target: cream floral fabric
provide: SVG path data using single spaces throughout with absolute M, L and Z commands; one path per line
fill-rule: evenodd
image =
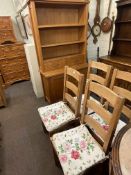
M 107 131 L 108 131 L 109 127 L 108 123 L 107 125 L 106 123 L 98 114 L 94 113 L 95 114 L 91 114 L 90 117 L 91 117 L 99 122 L 102 127 Z M 122 126 L 123 127 L 127 124 L 125 123 L 119 119 L 115 133 L 115 135 L 114 135 L 115 137 L 120 130 L 121 128 L 122 130 Z
M 100 147 L 93 137 L 91 135 L 86 127 L 87 126 L 81 125 L 80 126 L 54 135 L 53 136 L 51 139 L 58 156 L 64 173 L 64 175 L 78 175 L 85 171 L 86 169 L 90 167 L 97 162 L 105 158 L 105 154 Z
M 84 93 L 82 96 L 81 104 L 80 113 L 82 114 L 83 107 L 84 101 Z M 94 98 L 90 96 L 90 99 L 96 102 L 97 103 L 101 103 L 98 101 Z M 93 112 L 95 112 L 90 108 L 88 108 L 88 114 L 89 114 Z M 74 97 L 75 99 L 77 98 L 75 97 Z
M 60 102 L 49 105 L 44 107 L 40 107 L 38 110 L 39 113 L 42 121 L 44 124 L 47 130 L 48 131 L 50 132 L 54 130 L 55 129 L 59 128 L 61 125 L 66 123 L 74 119 L 75 119 L 75 115 L 63 101 L 60 101 Z

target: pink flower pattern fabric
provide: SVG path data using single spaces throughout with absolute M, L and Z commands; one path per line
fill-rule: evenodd
M 109 128 L 109 125 L 101 118 L 102 117 L 95 113 L 93 114 L 91 114 L 90 117 L 91 117 L 97 121 L 98 121 L 101 126 L 102 126 L 104 130 L 108 132 Z M 115 137 L 122 128 L 123 127 L 127 124 L 125 123 L 119 119 L 116 130 L 114 136 Z
M 64 175 L 78 175 L 85 171 L 86 169 L 90 167 L 95 163 L 105 158 L 105 154 L 104 152 L 92 136 L 84 125 L 79 125 L 81 126 L 56 134 L 55 133 L 51 139 L 58 156 L 64 173 Z
M 45 126 L 48 132 L 50 132 L 58 128 L 63 124 L 65 124 L 74 119 L 75 119 L 75 115 L 67 105 L 62 101 L 61 101 L 57 103 L 56 103 L 43 107 L 39 108 L 38 111 L 40 115 L 41 119 Z

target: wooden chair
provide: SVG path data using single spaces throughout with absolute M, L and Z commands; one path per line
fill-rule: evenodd
M 111 89 L 116 93 L 120 95 L 130 102 L 131 104 L 131 91 L 125 87 L 121 87 L 120 84 L 120 83 L 121 82 L 117 83 L 118 79 L 120 81 L 122 80 L 126 82 L 131 83 L 131 73 L 129 72 L 122 71 L 120 70 L 114 69 L 111 82 L 110 86 L 110 90 Z M 123 116 L 125 120 L 126 121 L 131 121 L 131 106 L 127 105 L 125 100 L 125 105 L 123 106 L 122 113 L 125 115 Z M 99 115 L 94 113 L 95 114 L 91 114 L 92 117 L 100 122 L 105 128 L 105 130 L 108 129 L 108 125 L 103 121 Z M 119 122 L 118 122 L 115 134 L 116 137 L 117 133 L 121 130 L 120 129 L 126 125 L 126 123 L 124 122 L 120 119 L 119 118 Z M 106 109 L 107 108 L 112 105 L 107 102 L 105 104 Z
M 131 86 L 131 73 L 129 72 L 122 71 L 117 69 L 114 69 L 114 70 L 111 83 L 110 88 L 111 89 L 116 93 L 120 95 L 126 99 L 130 104 L 129 106 L 126 102 L 126 100 L 122 110 L 122 114 L 124 114 L 125 121 L 127 121 L 131 122 L 131 105 L 130 107 L 131 103 L 131 88 L 130 90 L 126 88 L 128 87 L 121 87 L 119 82 L 118 84 L 117 81 L 122 81 L 120 80 L 130 83 L 130 88 Z M 120 129 L 126 125 L 127 124 L 120 119 L 118 123 L 115 135 L 118 133 Z
M 112 66 L 102 63 L 103 62 L 90 61 L 88 66 L 87 79 L 87 80 L 89 79 L 100 84 L 108 87 L 110 82 L 112 70 Z M 81 108 L 81 112 L 82 110 L 84 97 L 84 93 L 82 96 Z M 100 99 L 100 103 L 103 103 L 103 99 L 101 97 Z M 89 114 L 93 112 L 90 108 L 89 111 L 88 109 Z M 91 100 L 97 100 L 91 96 L 89 97 L 93 99 Z
M 108 153 L 108 152 L 113 135 L 114 132 L 123 106 L 124 100 L 124 99 L 119 96 L 111 90 L 108 88 L 95 82 L 93 82 L 89 81 L 87 84 L 85 89 L 84 104 L 82 115 L 82 124 L 79 126 L 72 129 L 55 134 L 51 137 L 52 144 L 53 144 L 54 151 L 57 155 L 58 157 L 63 170 L 64 174 L 73 175 L 83 174 L 87 169 L 96 164 L 105 160 Z M 90 99 L 90 92 L 93 92 L 99 96 L 104 98 L 111 103 L 114 108 L 112 113 L 106 110 L 102 104 L 97 104 L 94 100 Z M 90 108 L 97 113 L 108 123 L 109 127 L 107 131 L 104 130 L 103 126 L 99 124 L 99 122 L 90 117 L 87 113 L 88 108 Z M 96 133 L 100 135 L 101 141 L 97 140 L 97 137 L 93 137 L 97 134 Z
M 84 75 L 80 74 L 79 72 L 72 68 L 65 66 L 64 79 L 64 84 L 63 101 L 58 102 L 38 109 L 43 124 L 48 132 L 52 133 L 54 132 L 61 127 L 63 127 L 68 123 L 69 123 L 73 121 L 80 116 L 80 106 L 82 94 L 84 79 Z M 77 98 L 77 100 L 76 101 L 73 97 L 74 94 Z

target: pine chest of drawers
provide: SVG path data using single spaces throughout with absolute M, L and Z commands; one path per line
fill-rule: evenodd
M 6 86 L 7 86 L 17 81 L 24 80 L 29 80 L 29 72 L 26 58 L 24 48 L 23 43 L 14 43 L 16 44 L 12 44 L 0 45 L 0 61 L 2 76 L 3 80 L 3 84 Z

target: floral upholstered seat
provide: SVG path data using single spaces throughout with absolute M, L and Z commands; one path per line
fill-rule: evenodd
M 53 136 L 51 139 L 55 150 L 56 150 L 58 156 L 64 173 L 64 175 L 78 175 L 85 171 L 85 170 L 101 160 L 105 158 L 105 154 L 98 144 L 89 132 L 85 125 L 80 125 L 80 126 L 54 135 Z
M 44 124 L 47 130 L 48 131 L 50 132 L 58 128 L 62 125 L 65 124 L 70 121 L 74 119 L 75 119 L 75 115 L 67 105 L 62 101 L 60 101 L 60 102 L 49 105 L 44 107 L 40 107 L 38 110 L 39 113 L 42 121 Z
M 107 125 L 106 123 L 98 114 L 94 113 L 90 115 L 93 119 L 97 120 L 103 128 L 107 131 L 108 131 L 109 127 L 108 123 Z M 114 136 L 118 135 L 117 134 L 120 130 L 121 129 L 126 125 L 126 123 L 119 119 L 116 130 Z

